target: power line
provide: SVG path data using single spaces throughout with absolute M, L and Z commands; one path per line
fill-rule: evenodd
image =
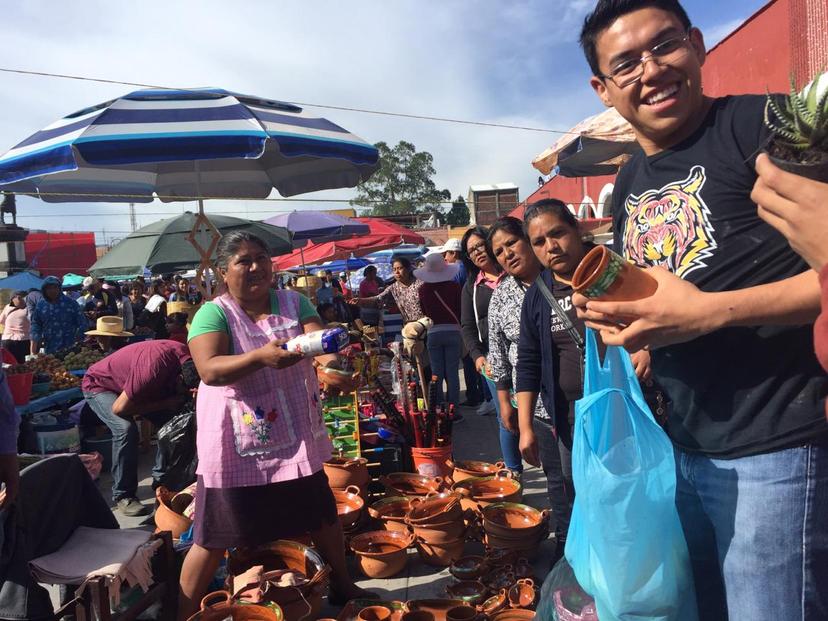
M 578 131 L 564 130 L 486 122 L 452 118 L 359 108 L 304 102 L 291 101 L 287 102 L 300 106 L 394 117 L 477 126 L 547 133 L 579 135 Z M 46 72 L 0 67 L 0 72 L 43 77 L 51 77 L 65 79 L 157 89 L 199 92 L 192 89 L 165 86 L 134 82 Z M 600 137 L 601 133 L 594 136 Z

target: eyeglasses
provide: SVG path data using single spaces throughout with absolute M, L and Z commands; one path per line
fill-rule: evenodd
M 480 243 L 472 247 L 467 248 L 467 252 L 470 257 L 477 254 L 481 254 L 486 252 L 486 247 L 485 243 Z
M 645 53 L 640 58 L 623 60 L 616 64 L 609 73 L 598 77 L 612 80 L 614 84 L 620 88 L 624 88 L 640 80 L 644 72 L 644 63 L 651 60 L 660 66 L 678 61 L 688 53 L 687 43 L 689 39 L 689 33 L 662 41 L 649 50 L 649 54 Z

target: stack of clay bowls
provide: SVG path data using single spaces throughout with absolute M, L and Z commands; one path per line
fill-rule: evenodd
M 465 460 L 467 461 L 449 461 L 447 465 L 453 469 L 452 479 L 456 483 L 471 478 L 492 476 L 505 469 L 505 462 L 498 462 L 494 464 L 481 461 Z
M 442 492 L 444 488 L 444 481 L 442 477 L 430 477 L 414 473 L 400 472 L 379 476 L 379 480 L 386 490 L 387 496 L 403 496 L 407 498 L 424 498 L 430 494 Z
M 336 489 L 332 490 L 336 501 L 338 517 L 344 532 L 347 534 L 354 532 L 359 528 L 359 522 L 365 502 L 360 495 L 360 488 L 354 485 L 350 485 L 344 490 L 340 490 Z
M 329 486 L 335 491 L 344 491 L 351 486 L 356 486 L 360 490 L 359 495 L 365 500 L 367 500 L 367 486 L 370 480 L 366 459 L 362 458 L 332 457 L 323 464 L 324 470 L 328 479 Z
M 518 502 L 522 496 L 521 483 L 514 479 L 510 471 L 502 470 L 493 476 L 481 477 L 471 477 L 456 483 L 452 486 L 452 490 L 461 495 L 464 508 L 470 508 L 478 511 L 489 504 L 503 502 Z
M 410 533 L 399 531 L 380 530 L 382 531 L 371 531 L 353 536 L 350 541 L 350 546 L 357 558 L 357 564 L 364 575 L 370 578 L 389 578 L 399 573 L 405 568 L 407 561 L 407 548 L 411 546 L 414 541 L 414 536 Z
M 415 498 L 410 500 L 410 509 L 406 515 L 405 521 L 415 535 L 418 551 L 425 562 L 435 566 L 446 567 L 463 555 L 467 527 L 466 520 L 467 516 L 461 505 L 461 499 L 457 494 L 447 493 L 432 494 L 423 499 Z
M 386 530 L 395 530 L 407 532 L 410 531 L 405 521 L 406 515 L 410 509 L 409 502 L 409 498 L 402 496 L 391 496 L 378 501 L 369 506 L 368 511 L 370 516 L 375 522 L 377 527 Z
M 484 537 L 484 543 L 491 549 L 513 551 L 516 555 L 530 559 L 534 557 L 541 541 L 548 537 L 548 511 L 540 511 L 527 505 L 510 502 L 491 503 L 480 508 Z

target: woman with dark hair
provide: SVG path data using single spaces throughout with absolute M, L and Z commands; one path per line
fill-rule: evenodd
M 488 311 L 491 297 L 499 282 L 501 268 L 486 252 L 487 227 L 476 226 L 466 231 L 461 241 L 461 257 L 468 273 L 461 295 L 461 328 L 465 346 L 478 374 L 483 374 L 483 401 L 476 412 L 480 415 L 486 415 L 500 411 L 494 383 L 486 377 L 488 373 L 485 367 L 488 350 Z M 511 469 L 520 469 L 520 455 L 511 449 L 513 444 L 509 437 L 507 446 L 500 444 L 506 464 Z
M 350 300 L 349 303 L 364 307 L 388 307 L 394 305 L 398 308 L 404 324 L 419 319 L 424 316 L 419 297 L 419 290 L 423 283 L 414 276 L 411 262 L 405 257 L 394 257 L 392 261 L 392 267 L 394 278 L 394 282 L 379 294 L 368 298 L 361 297 Z
M 10 352 L 20 364 L 24 363 L 26 357 L 29 353 L 31 348 L 30 333 L 31 328 L 26 307 L 26 291 L 15 291 L 8 305 L 0 314 L 0 323 L 3 327 L 2 338 L 2 347 Z
M 332 447 L 323 418 L 314 363 L 300 353 L 284 350 L 282 344 L 289 338 L 324 328 L 310 301 L 298 292 L 271 289 L 272 267 L 270 251 L 260 238 L 240 230 L 224 235 L 217 248 L 217 265 L 227 292 L 204 304 L 195 315 L 189 333 L 189 348 L 202 380 L 197 401 L 197 445 L 198 459 L 194 543 L 182 566 L 179 618 L 185 619 L 194 613 L 227 548 L 253 547 L 278 539 L 287 539 L 308 534 L 332 568 L 331 603 L 343 603 L 367 593 L 355 586 L 347 572 L 342 531 L 335 504 L 322 463 L 331 456 Z M 317 357 L 316 365 L 336 358 L 330 355 Z M 347 393 L 353 386 L 341 386 Z
M 167 306 L 167 301 L 163 294 L 164 288 L 163 282 L 156 280 L 151 283 L 148 292 L 144 296 L 145 300 L 144 305 L 139 315 L 135 316 L 135 325 L 148 328 L 153 332 L 154 338 L 159 339 L 167 338 L 168 335 L 166 326 Z
M 487 239 L 487 247 L 491 257 L 499 263 L 506 273 L 492 297 L 489 310 L 489 328 L 490 350 L 488 359 L 497 388 L 502 424 L 513 437 L 515 443 L 520 443 L 518 413 L 512 402 L 510 392 L 518 384 L 518 343 L 521 338 L 521 312 L 526 292 L 534 283 L 542 268 L 533 252 L 520 220 L 507 216 L 497 220 L 490 229 Z M 558 531 L 566 532 L 571 512 L 571 502 L 565 489 L 561 467 L 561 460 L 550 415 L 539 401 L 532 414 L 538 429 L 537 434 L 539 459 L 531 464 L 542 468 L 546 477 L 550 505 L 553 510 Z

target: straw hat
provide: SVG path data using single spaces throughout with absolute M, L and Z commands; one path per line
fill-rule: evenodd
M 86 335 L 95 336 L 130 337 L 134 334 L 123 330 L 123 318 L 116 316 L 104 316 L 97 319 L 96 329 L 85 332 Z
M 454 280 L 459 271 L 460 267 L 459 263 L 448 264 L 440 253 L 434 253 L 426 256 L 424 267 L 414 270 L 415 277 L 426 283 L 436 283 Z

